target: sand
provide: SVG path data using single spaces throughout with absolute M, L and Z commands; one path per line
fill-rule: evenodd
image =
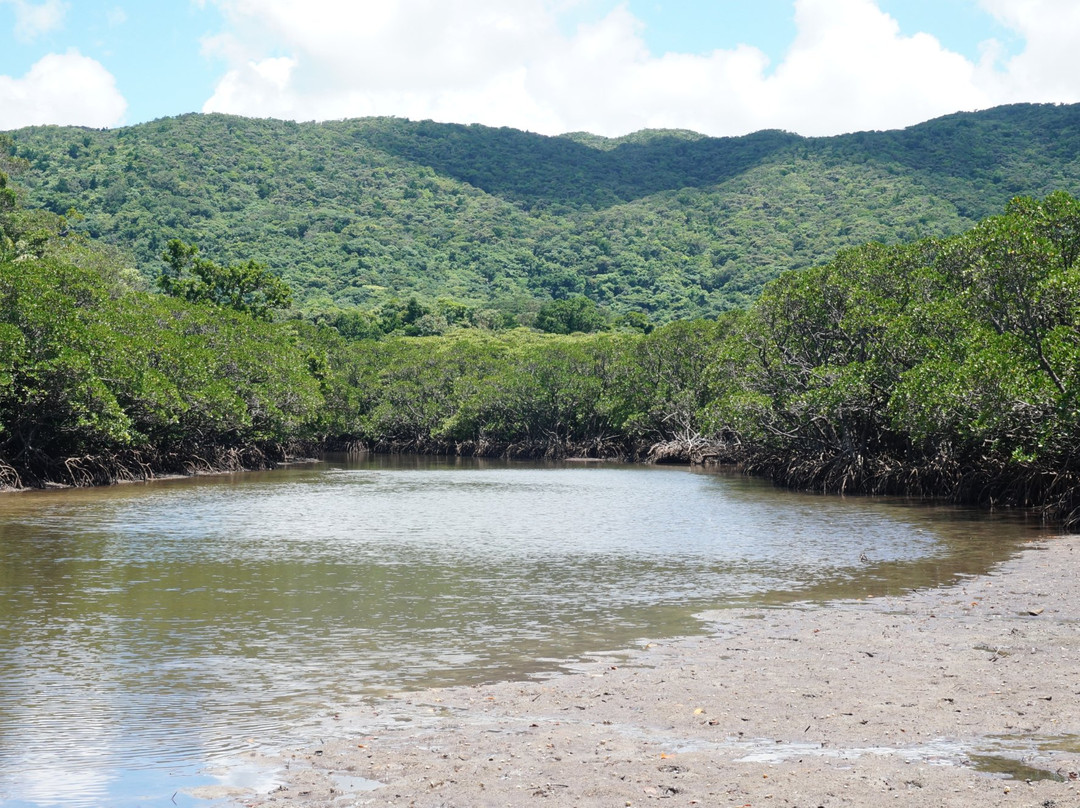
M 407 692 L 370 702 L 328 720 L 320 738 L 266 761 L 281 766 L 276 787 L 268 793 L 234 794 L 236 804 L 252 806 L 759 806 L 1080 806 L 1080 537 L 1063 537 L 1032 546 L 985 577 L 965 579 L 949 587 L 888 598 L 715 612 L 708 616 L 707 635 L 652 643 L 580 665 L 574 671 L 541 680 Z

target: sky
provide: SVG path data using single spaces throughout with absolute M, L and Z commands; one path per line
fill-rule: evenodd
M 716 136 L 740 135 L 763 129 L 781 129 L 809 136 L 909 126 L 941 115 L 1017 102 L 1080 102 L 1080 71 L 1074 67 L 1080 44 L 1080 0 L 0 0 L 0 131 L 43 123 L 112 128 L 190 112 L 217 112 L 305 121 L 382 115 L 512 127 L 550 135 L 579 130 L 614 137 L 647 128 L 682 128 Z

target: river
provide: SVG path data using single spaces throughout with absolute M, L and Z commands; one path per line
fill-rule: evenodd
M 331 460 L 268 472 L 158 481 L 99 489 L 28 492 L 0 496 L 0 803 L 16 808 L 49 806 L 208 805 L 183 793 L 189 786 L 264 777 L 241 765 L 246 751 L 303 739 L 316 720 L 353 701 L 404 688 L 540 675 L 592 653 L 703 630 L 695 614 L 707 609 L 892 593 L 982 572 L 1042 532 L 1034 522 L 886 499 L 822 497 L 779 491 L 760 481 L 701 470 L 604 464 L 537 464 L 449 459 L 375 457 Z

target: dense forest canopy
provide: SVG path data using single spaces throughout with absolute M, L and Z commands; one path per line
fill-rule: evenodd
M 134 264 L 148 281 L 158 277 L 169 240 L 198 246 L 204 258 L 226 268 L 252 260 L 288 282 L 300 311 L 330 316 L 397 305 L 414 297 L 431 312 L 440 299 L 466 307 L 485 322 L 534 324 L 542 306 L 554 300 L 587 297 L 614 319 L 628 315 L 653 324 L 717 314 L 751 304 L 766 283 L 786 270 L 811 267 L 830 259 L 839 249 L 874 241 L 892 244 L 962 232 L 1021 194 L 1042 197 L 1056 189 L 1080 193 L 1080 106 L 1018 105 L 951 116 L 902 130 L 813 139 L 771 130 L 737 138 L 711 138 L 684 131 L 646 131 L 615 140 L 582 134 L 546 137 L 519 131 L 384 118 L 315 123 L 254 120 L 220 115 L 188 115 L 110 131 L 38 126 L 11 132 L 3 166 L 24 189 L 25 205 L 69 216 L 68 228 L 130 252 Z

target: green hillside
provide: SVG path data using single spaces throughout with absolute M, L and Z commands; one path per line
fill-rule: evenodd
M 767 281 L 788 269 L 821 264 L 842 248 L 874 240 L 891 243 L 963 231 L 1020 193 L 1040 197 L 1054 190 L 1080 193 L 1080 106 L 1018 105 L 977 113 L 957 114 L 903 130 L 811 139 L 772 130 L 738 138 L 710 138 L 683 131 L 647 131 L 614 140 L 583 134 L 548 137 L 513 130 L 381 118 L 319 123 L 296 123 L 211 115 L 188 115 L 112 131 L 40 126 L 10 132 L 12 145 L 3 166 L 25 193 L 24 205 L 82 214 L 71 226 L 129 251 L 146 277 L 157 277 L 165 244 L 174 237 L 200 246 L 204 255 L 222 263 L 253 258 L 267 264 L 291 285 L 299 308 L 311 312 L 356 306 L 371 308 L 391 298 L 452 299 L 528 317 L 547 299 L 584 294 L 617 313 L 640 309 L 656 322 L 715 314 L 751 302 Z

